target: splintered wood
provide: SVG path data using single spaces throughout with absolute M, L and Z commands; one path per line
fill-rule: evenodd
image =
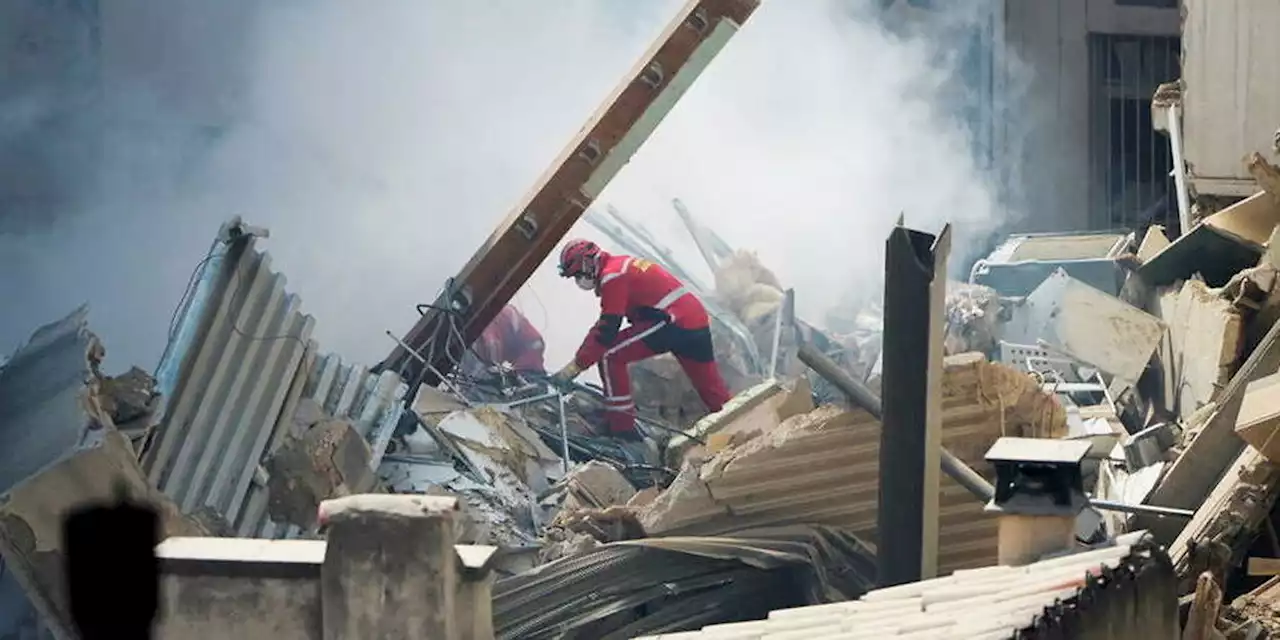
M 1208 571 L 1223 577 L 1233 558 L 1239 555 L 1252 540 L 1262 522 L 1270 512 L 1280 489 L 1280 468 L 1252 447 L 1246 447 L 1226 473 L 1171 546 L 1169 552 L 1186 591 L 1189 581 L 1202 572 Z

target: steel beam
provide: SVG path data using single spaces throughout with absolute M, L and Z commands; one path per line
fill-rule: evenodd
M 890 234 L 886 244 L 882 394 L 883 414 L 879 458 L 880 474 L 877 549 L 879 583 L 882 587 L 911 582 L 936 576 L 941 452 L 942 298 L 945 294 L 945 264 L 949 253 L 950 231 L 947 225 L 938 236 L 906 228 L 899 224 Z

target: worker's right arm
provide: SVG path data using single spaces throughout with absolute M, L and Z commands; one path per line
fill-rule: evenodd
M 585 369 L 597 363 L 607 349 L 615 343 L 627 310 L 628 290 L 628 282 L 625 276 L 613 277 L 600 286 L 601 296 L 601 313 L 596 323 L 589 332 L 577 352 L 574 361 L 580 369 Z

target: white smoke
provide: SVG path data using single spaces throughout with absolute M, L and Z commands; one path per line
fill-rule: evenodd
M 33 329 L 87 300 L 116 365 L 153 364 L 163 348 L 172 309 L 220 223 L 234 214 L 273 231 L 265 245 L 317 321 L 316 336 L 325 347 L 366 362 L 378 361 L 392 345 L 384 330 L 400 333 L 414 321 L 414 303 L 429 301 L 466 260 L 648 46 L 684 2 L 604 0 L 445 2 L 382 0 L 378 2 L 239 0 L 221 3 L 121 1 L 103 4 L 106 99 L 99 115 L 108 132 L 99 169 L 82 177 L 75 202 L 47 232 L 0 237 L 0 297 L 14 301 L 0 326 L 0 345 L 16 344 Z M 951 42 L 930 34 L 892 34 L 853 1 L 775 0 L 764 3 L 601 198 L 665 238 L 691 268 L 700 263 L 669 203 L 676 196 L 734 246 L 756 250 L 798 294 L 802 312 L 817 316 L 853 289 L 878 287 L 884 236 L 901 212 L 916 229 L 936 230 L 950 220 L 962 239 L 979 237 L 1009 217 L 987 172 L 977 167 L 965 127 L 950 114 Z M 568 357 L 595 314 L 594 300 L 543 268 L 516 301 L 549 338 L 551 367 Z M 934 21 L 949 26 L 973 23 L 977 15 L 952 11 Z M 573 232 L 601 238 L 583 223 Z

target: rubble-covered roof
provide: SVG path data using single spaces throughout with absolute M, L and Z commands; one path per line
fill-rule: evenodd
M 671 629 L 685 629 L 720 621 L 740 619 L 752 611 L 858 597 L 874 583 L 874 560 L 869 549 L 851 535 L 826 527 L 796 526 L 745 531 L 722 537 L 663 537 L 612 543 L 586 553 L 562 559 L 494 584 L 494 619 L 497 638 L 524 639 L 561 637 L 624 638 Z
M 688 466 L 654 505 L 640 515 L 649 534 L 716 534 L 744 527 L 810 523 L 841 527 L 874 544 L 878 502 L 880 422 L 866 412 L 828 406 L 794 417 L 748 441 L 720 452 L 703 464 Z M 1059 437 L 1066 435 L 1065 414 L 1030 378 L 1003 365 L 988 363 L 978 354 L 964 354 L 948 359 L 943 386 L 943 444 L 970 465 L 989 472 L 982 456 L 1000 436 Z M 995 560 L 995 522 L 980 502 L 949 477 L 944 477 L 941 500 L 941 565 L 944 571 L 985 566 Z
M 1163 550 L 1138 534 L 1099 549 L 1047 559 L 1022 567 L 998 566 L 960 571 L 951 576 L 874 590 L 854 601 L 776 610 L 764 620 L 708 626 L 699 631 L 648 636 L 652 640 L 691 640 L 701 638 L 729 640 L 771 637 L 822 638 L 879 638 L 901 636 L 947 640 L 1059 637 L 1049 632 L 1069 627 L 1077 631 L 1106 632 L 1106 636 L 1083 633 L 1068 637 L 1162 638 L 1175 637 L 1179 626 L 1173 568 Z

